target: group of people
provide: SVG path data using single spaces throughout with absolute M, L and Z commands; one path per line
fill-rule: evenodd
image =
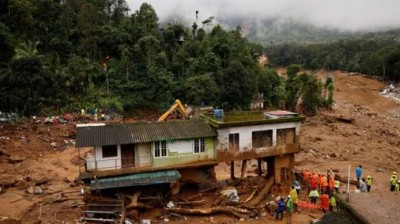
M 368 174 L 366 178 L 362 178 L 363 170 L 362 165 L 360 165 L 356 167 L 355 172 L 357 180 L 358 185 L 357 187 L 360 192 L 370 192 L 372 184 L 372 182 L 373 178 L 369 175 Z
M 309 172 L 308 168 L 306 168 L 303 172 L 303 182 L 308 192 L 311 192 L 311 190 L 317 190 L 322 194 L 327 193 L 327 194 L 340 191 L 339 190 L 340 181 L 334 179 L 334 175 L 335 175 L 331 166 L 330 165 L 326 173 L 321 174 L 317 174 L 315 171 Z

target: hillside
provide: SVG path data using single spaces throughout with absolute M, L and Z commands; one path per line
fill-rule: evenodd
M 378 94 L 385 84 L 379 81 L 360 75 L 352 75 L 337 71 L 333 73 L 336 87 L 334 98 L 335 102 L 332 110 L 321 111 L 316 117 L 308 117 L 301 127 L 301 152 L 296 157 L 296 169 L 301 170 L 306 167 L 323 173 L 330 164 L 337 170 L 339 175 L 346 176 L 348 165 L 352 165 L 351 176 L 356 165 L 363 164 L 365 175 L 372 175 L 375 179 L 370 197 L 388 196 L 387 181 L 390 173 L 394 170 L 398 170 L 400 162 L 397 155 L 400 150 L 399 136 L 400 116 L 399 104 Z M 45 223 L 63 222 L 71 223 L 80 217 L 82 205 L 79 198 L 80 184 L 75 184 L 74 180 L 78 175 L 78 163 L 77 152 L 73 145 L 73 140 L 75 131 L 74 122 L 63 124 L 46 124 L 39 119 L 16 124 L 1 123 L 0 128 L 0 183 L 9 183 L 0 195 L 0 216 L 10 217 L 20 220 L 24 223 L 35 223 L 39 218 Z M 295 223 L 304 223 L 310 221 L 308 214 L 319 216 L 323 214 L 305 210 L 294 216 Z M 33 194 L 29 193 L 30 186 L 40 186 L 44 192 L 43 194 Z M 216 170 L 219 177 L 227 176 L 225 165 L 221 164 Z M 354 123 L 350 124 L 341 122 L 335 119 L 341 116 L 354 119 Z M 221 215 L 213 218 L 217 221 L 226 222 L 237 220 Z M 272 220 L 269 215 L 246 223 L 262 223 L 268 220 Z M 210 220 L 206 218 L 193 216 L 184 218 L 193 222 Z M 393 204 L 399 206 L 396 198 L 388 198 L 384 203 Z M 375 211 L 385 216 L 387 212 L 382 204 L 381 210 Z M 323 79 L 328 73 L 324 71 L 319 71 L 318 76 Z M 59 197 L 73 199 L 58 202 Z M 389 215 L 391 219 L 396 218 L 393 213 Z M 72 192 L 66 194 L 60 195 L 65 192 Z

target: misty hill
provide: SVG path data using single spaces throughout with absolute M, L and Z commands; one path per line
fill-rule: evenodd
M 239 24 L 244 35 L 251 40 L 266 46 L 290 43 L 302 44 L 331 43 L 341 39 L 354 38 L 372 38 L 376 39 L 383 38 L 399 38 L 400 30 L 368 32 L 364 31 L 365 32 L 357 31 L 359 32 L 344 31 L 337 29 L 328 28 L 311 25 L 289 19 L 278 18 L 261 20 L 245 18 L 230 18 L 222 21 L 220 21 L 230 27 L 235 27 Z

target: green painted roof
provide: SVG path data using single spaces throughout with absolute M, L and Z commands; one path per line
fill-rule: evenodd
M 276 111 L 279 112 L 285 112 L 291 116 L 284 116 L 272 118 L 265 115 L 270 112 L 262 112 L 263 111 L 252 112 L 246 111 L 248 112 L 238 112 L 224 113 L 222 117 L 217 118 L 212 115 L 206 115 L 202 114 L 200 116 L 208 120 L 211 125 L 216 128 L 232 127 L 241 126 L 259 125 L 264 124 L 282 123 L 291 122 L 300 122 L 305 120 L 304 116 L 298 115 L 297 113 L 293 113 L 284 111 Z
M 114 124 L 107 124 L 103 126 L 93 126 L 77 127 L 76 147 L 92 147 L 108 145 L 125 144 L 157 141 L 162 140 L 173 140 L 206 137 L 212 137 L 217 135 L 214 129 L 207 123 L 204 120 L 198 119 L 188 120 L 157 122 L 149 122 Z
M 167 171 L 152 172 L 144 173 L 140 173 L 121 176 L 111 177 L 91 180 L 91 190 L 97 190 L 114 188 L 125 187 L 135 186 L 150 185 L 166 183 L 175 183 L 181 176 L 177 170 L 169 170 Z

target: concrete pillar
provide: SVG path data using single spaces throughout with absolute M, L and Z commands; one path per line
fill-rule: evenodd
M 245 178 L 246 177 L 247 165 L 247 160 L 243 160 L 242 163 L 241 175 L 241 179 Z
M 230 165 L 231 179 L 235 179 L 234 168 L 234 161 L 232 161 L 231 160 Z
M 258 176 L 261 176 L 262 174 L 262 160 L 260 159 L 256 160 L 258 161 L 257 170 Z
M 264 159 L 267 163 L 267 172 L 266 177 L 267 179 L 272 176 L 274 175 L 274 166 L 275 160 L 274 162 L 274 157 L 268 157 Z

